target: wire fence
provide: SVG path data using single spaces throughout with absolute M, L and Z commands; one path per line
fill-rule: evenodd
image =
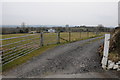
M 15 37 L 0 39 L 1 44 L 2 43 L 0 47 L 0 52 L 2 59 L 2 64 L 4 65 L 13 61 L 32 52 L 35 50 L 36 50 L 43 46 L 53 44 L 57 44 L 61 43 L 74 41 L 87 38 L 90 37 L 94 37 L 99 34 L 97 34 L 93 32 L 60 32 L 56 33 L 40 33 L 32 34 L 28 34 L 24 36 Z

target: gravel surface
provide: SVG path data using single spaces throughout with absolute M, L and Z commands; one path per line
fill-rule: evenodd
M 101 67 L 99 54 L 97 54 L 97 50 L 99 47 L 103 42 L 103 40 L 98 40 L 93 42 L 92 40 L 97 39 L 95 38 L 91 38 L 93 39 L 89 39 L 75 42 L 59 46 L 56 47 L 47 51 L 40 55 L 36 57 L 33 57 L 32 59 L 25 63 L 15 69 L 10 71 L 3 75 L 5 76 L 2 77 L 20 77 L 18 78 L 25 77 L 43 77 L 50 75 L 59 74 L 76 74 L 92 72 L 104 72 Z

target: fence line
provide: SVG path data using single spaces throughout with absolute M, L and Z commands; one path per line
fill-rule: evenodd
M 3 45 L 0 46 L 1 47 L 2 47 L 10 45 L 21 42 L 29 40 L 32 40 L 36 38 L 32 38 L 33 39 L 28 39 L 15 42 Z M 39 37 L 35 37 L 37 38 Z
M 22 46 L 26 47 L 26 45 L 29 45 L 33 43 L 34 42 L 29 42 L 31 43 L 24 44 L 19 46 L 13 47 L 7 50 L 3 50 L 2 52 L 5 54 L 2 55 L 6 55 L 12 52 L 13 51 L 6 53 L 3 52 L 5 52 L 9 50 L 14 50 L 12 49 L 18 48 Z M 18 50 L 20 49 L 15 49 Z
M 18 53 L 20 53 L 20 54 L 18 54 L 14 56 L 6 59 L 5 59 L 5 61 L 3 62 L 10 60 L 16 57 L 16 56 L 18 56 L 24 53 L 29 51 L 29 49 L 27 49 L 26 52 L 25 49 L 18 52 Z M 30 47 L 30 49 L 34 49 L 34 48 Z M 22 52 L 22 51 L 25 51 L 25 52 Z M 17 53 L 14 53 L 13 55 Z M 21 53 L 20 52 L 21 52 Z
M 7 41 L 11 40 L 11 43 L 5 44 L 0 46 L 1 48 L 2 46 L 2 51 L 0 53 L 2 53 L 2 64 L 4 65 L 9 63 L 29 53 L 30 53 L 35 50 L 45 45 L 54 44 L 58 44 L 64 42 L 70 42 L 74 40 L 75 38 L 75 40 L 79 40 L 83 38 L 85 37 L 83 36 L 87 37 L 96 36 L 96 34 L 88 32 L 73 32 L 59 33 L 61 32 L 55 33 L 43 33 L 43 32 L 39 34 L 29 35 L 22 36 L 9 38 L 2 39 L 1 41 L 3 41 L 3 44 L 7 39 Z M 19 41 L 14 42 L 14 39 L 18 39 Z M 24 40 L 22 39 L 20 38 L 24 38 Z M 32 37 L 29 37 L 30 36 Z
M 33 49 L 29 52 L 17 57 L 5 63 L 2 62 L 3 64 L 4 65 L 13 61 L 17 59 L 30 53 L 33 52 L 33 51 L 38 49 L 39 48 L 34 48 L 36 49 Z
M 34 42 L 29 42 L 31 43 L 24 44 L 19 46 L 13 47 L 9 49 L 1 51 L 3 52 L 3 53 L 9 50 L 14 50 L 12 49 L 18 48 L 25 45 L 28 45 Z M 2 55 L 4 55 L 8 54 L 6 53 L 4 54 Z
M 19 53 L 19 52 L 11 54 L 10 53 L 12 53 L 13 51 L 3 54 L 3 60 L 5 58 L 13 55 Z M 22 48 L 14 50 L 14 52 L 16 51 L 21 50 L 20 52 L 21 52 L 27 49 L 25 48 L 26 46 L 24 46 Z M 29 46 L 32 46 L 32 45 L 28 45 L 27 48 L 29 48 Z M 23 49 L 22 51 L 21 49 Z M 9 54 L 9 55 L 8 55 Z
M 14 37 L 2 39 L 0 39 L 1 41 L 6 40 L 18 38 L 30 36 L 32 35 L 26 35 L 24 36 Z

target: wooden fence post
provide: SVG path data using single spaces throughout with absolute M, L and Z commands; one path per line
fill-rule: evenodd
M 40 47 L 44 45 L 43 42 L 43 32 L 41 32 L 40 35 Z
M 57 32 L 57 44 L 60 44 L 60 32 Z
M 71 40 L 71 32 L 69 32 L 69 43 Z

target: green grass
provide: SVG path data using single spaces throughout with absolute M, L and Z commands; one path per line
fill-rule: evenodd
M 35 42 L 37 41 L 34 41 L 35 40 L 39 41 L 40 39 L 40 34 L 35 34 L 37 35 L 33 35 L 25 37 L 18 38 L 7 40 L 2 41 L 2 45 L 3 45 L 11 43 L 16 42 L 23 40 L 30 39 L 38 37 L 37 39 L 33 39 L 33 41 Z M 55 42 L 54 43 L 56 42 L 57 44 L 57 34 L 55 33 L 44 33 L 44 43 L 45 45 L 51 43 Z M 88 37 L 86 32 L 82 32 L 81 35 L 81 36 L 80 38 L 80 33 L 78 32 L 72 32 L 71 35 L 71 41 L 75 41 L 81 38 L 83 38 L 84 38 Z M 6 49 L 11 48 L 17 45 L 19 45 L 31 42 L 31 40 L 29 40 L 22 42 L 18 43 L 3 47 L 1 48 Z M 68 33 L 61 33 L 60 36 L 65 39 L 68 40 L 69 40 Z M 18 35 L 18 36 L 23 35 L 21 36 L 26 35 L 31 35 L 29 34 L 10 34 L 10 36 L 15 37 Z M 90 31 L 89 37 L 94 36 L 95 36 L 95 34 L 91 32 Z M 8 38 L 8 35 L 1 35 L 5 38 Z M 61 42 L 66 42 L 63 40 L 61 40 Z
M 28 35 L 28 33 L 22 33 L 20 34 L 8 34 L 2 35 L 1 39 L 2 37 L 2 39 L 7 38 L 16 37 L 21 36 Z

